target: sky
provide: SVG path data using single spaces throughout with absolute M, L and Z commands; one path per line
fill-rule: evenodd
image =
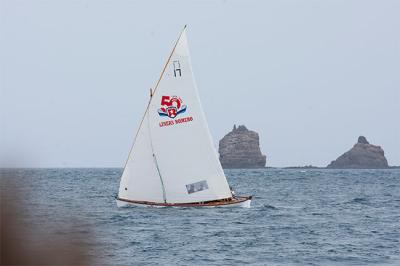
M 95 0 L 87 1 L 36 1 L 0 0 L 0 110 L 1 126 L 0 137 L 1 166 L 46 167 L 123 167 L 149 96 L 149 88 L 154 87 L 164 64 L 181 29 L 186 24 L 193 68 L 202 103 L 216 148 L 219 140 L 232 129 L 233 124 L 244 125 L 259 133 L 262 152 L 267 155 L 267 166 L 287 166 L 308 165 L 325 166 L 355 144 L 359 135 L 364 135 L 372 143 L 382 147 L 390 165 L 400 165 L 400 1 L 337 0 L 333 1 L 209 1 L 110 1 Z

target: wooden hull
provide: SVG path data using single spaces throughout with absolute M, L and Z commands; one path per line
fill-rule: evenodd
M 117 198 L 116 199 L 118 207 L 133 206 L 154 207 L 244 207 L 249 208 L 251 202 L 252 196 L 236 196 L 232 198 L 213 201 L 204 202 L 188 203 L 162 203 L 143 201 L 139 201 Z

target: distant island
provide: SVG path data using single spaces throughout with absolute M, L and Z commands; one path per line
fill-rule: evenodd
M 283 169 L 323 169 L 326 167 L 319 167 L 311 165 L 308 165 L 304 166 L 295 166 L 283 167 Z
M 223 137 L 219 142 L 219 157 L 222 167 L 226 169 L 251 169 L 261 168 L 300 169 L 399 169 L 400 166 L 389 166 L 383 150 L 380 146 L 370 144 L 364 136 L 359 136 L 356 144 L 348 151 L 344 153 L 325 167 L 320 167 L 311 165 L 299 166 L 277 167 L 265 167 L 266 163 L 266 156 L 261 153 L 259 142 L 259 133 L 249 130 L 243 125 L 238 126 L 234 125 L 232 130 Z
M 238 126 L 234 125 L 232 131 L 225 135 L 219 142 L 219 147 L 220 161 L 223 168 L 264 168 L 266 164 L 266 156 L 262 154 L 260 149 L 259 142 L 259 136 L 257 132 L 249 130 L 243 125 Z
M 335 160 L 330 163 L 326 168 L 343 169 L 384 169 L 389 167 L 386 157 L 384 155 L 384 150 L 379 146 L 374 145 L 370 144 L 364 136 L 360 136 L 357 142 L 351 149 L 340 156 Z

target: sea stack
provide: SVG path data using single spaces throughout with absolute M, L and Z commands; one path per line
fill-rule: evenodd
M 357 143 L 348 151 L 329 164 L 326 168 L 349 169 L 374 169 L 389 168 L 388 163 L 386 158 L 385 158 L 383 149 L 379 146 L 371 145 L 364 136 L 360 136 Z
M 265 167 L 266 161 L 266 156 L 262 154 L 259 145 L 259 136 L 256 132 L 249 130 L 243 125 L 238 126 L 234 125 L 233 129 L 219 141 L 219 147 L 220 161 L 223 168 L 261 168 Z

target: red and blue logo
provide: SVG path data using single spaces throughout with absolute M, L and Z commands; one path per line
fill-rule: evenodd
M 166 116 L 170 118 L 174 118 L 180 114 L 184 113 L 186 111 L 187 107 L 186 105 L 183 105 L 183 102 L 179 97 L 175 96 L 162 96 L 161 99 L 161 107 L 158 111 L 159 116 Z

